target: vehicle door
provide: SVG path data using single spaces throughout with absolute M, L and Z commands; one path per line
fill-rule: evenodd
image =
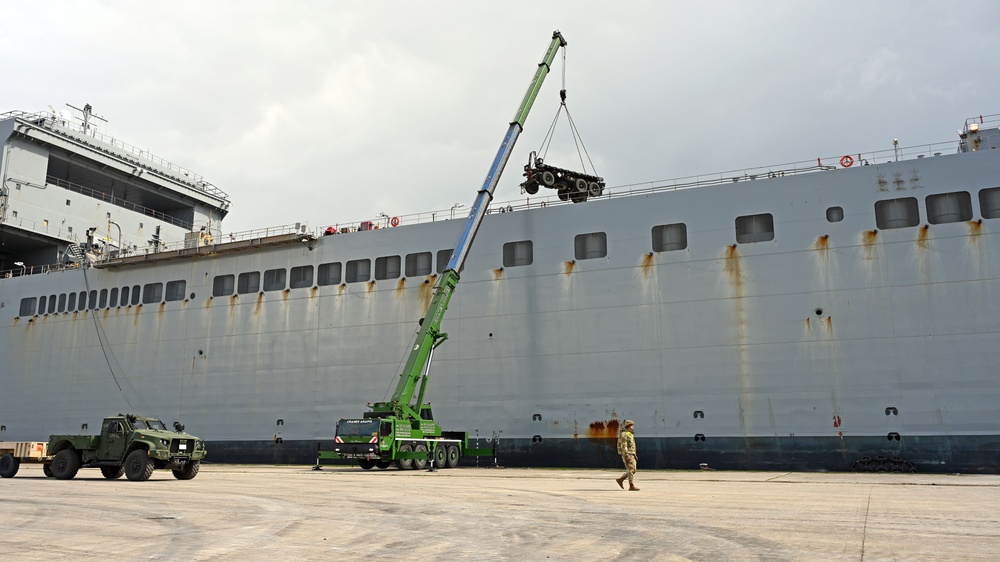
M 106 420 L 102 433 L 101 443 L 98 449 L 98 454 L 99 460 L 120 460 L 124 454 L 126 445 L 126 434 L 124 426 L 120 420 Z

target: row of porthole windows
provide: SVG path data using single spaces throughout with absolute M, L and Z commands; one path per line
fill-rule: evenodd
M 145 304 L 153 304 L 184 300 L 186 291 L 186 280 L 178 280 L 165 283 L 160 282 L 116 288 L 66 293 L 55 295 L 22 298 L 18 315 L 24 317 L 39 314 L 51 314 Z
M 931 224 L 939 224 L 970 221 L 974 214 L 971 193 L 963 191 L 929 195 L 924 199 L 927 221 Z M 914 197 L 905 197 L 879 201 L 875 203 L 876 227 L 883 230 L 918 226 L 921 221 L 918 200 Z M 984 219 L 1000 218 L 1000 188 L 987 188 L 979 191 L 979 199 L 981 215 Z
M 185 281 L 171 281 L 166 284 L 166 295 L 160 282 L 143 285 L 141 300 L 139 285 L 130 288 L 116 289 L 86 292 L 26 298 L 21 301 L 21 316 L 77 310 L 91 309 L 182 300 L 185 292 Z M 213 284 L 213 296 L 227 296 L 314 286 L 314 269 L 311 264 L 287 269 L 280 268 L 257 272 L 215 276 Z M 939 224 L 972 220 L 973 212 L 971 195 L 966 191 L 929 195 L 924 199 L 929 223 Z M 377 257 L 374 264 L 374 280 L 383 280 L 431 274 L 432 252 L 419 252 L 405 255 L 405 260 L 398 255 Z M 876 225 L 882 230 L 917 226 L 920 221 L 919 203 L 915 197 L 880 200 L 875 203 Z M 321 264 L 316 268 L 315 286 L 327 286 L 372 280 L 372 259 L 359 259 Z M 773 214 L 765 213 L 737 217 L 735 221 L 736 241 L 742 244 L 774 240 Z M 653 226 L 651 232 L 652 249 L 657 253 L 687 249 L 687 231 L 684 222 Z M 605 232 L 578 234 L 574 240 L 574 256 L 577 261 L 607 257 L 607 237 Z M 533 261 L 533 243 L 529 240 L 506 242 L 503 247 L 503 266 L 510 267 L 530 265 Z M 980 207 L 983 218 L 1000 218 L 1000 187 L 979 190 Z M 454 249 L 438 250 L 436 257 L 436 272 L 443 273 Z M 826 212 L 828 222 L 840 222 L 844 217 L 842 207 L 829 207 Z

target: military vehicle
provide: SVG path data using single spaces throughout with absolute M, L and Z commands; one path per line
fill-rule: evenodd
M 155 469 L 171 469 L 175 478 L 182 480 L 192 479 L 198 474 L 201 460 L 208 454 L 203 440 L 184 432 L 184 426 L 179 422 L 174 422 L 174 431 L 170 431 L 160 419 L 121 414 L 103 419 L 100 435 L 93 436 L 79 435 L 51 435 L 47 447 L 51 460 L 47 467 L 56 479 L 66 480 L 74 478 L 80 468 L 99 468 L 106 479 L 120 478 L 124 473 L 130 481 L 147 481 Z

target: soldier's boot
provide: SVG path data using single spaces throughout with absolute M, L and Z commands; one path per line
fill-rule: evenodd
M 630 483 L 629 490 L 630 491 L 638 491 L 641 489 L 637 487 L 632 483 Z
M 616 479 L 616 481 L 620 487 L 620 488 L 624 489 L 624 487 L 623 483 L 626 477 L 624 476 L 621 477 Z

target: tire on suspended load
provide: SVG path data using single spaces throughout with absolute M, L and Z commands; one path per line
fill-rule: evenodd
M 358 459 L 358 463 L 361 468 L 365 470 L 370 470 L 376 465 L 376 461 L 369 459 Z
M 588 185 L 588 193 L 590 197 L 601 197 L 603 190 L 601 186 L 598 182 L 590 182 Z
M 413 466 L 413 459 L 398 459 L 396 462 L 397 467 L 402 470 L 410 470 Z M 398 451 L 401 453 L 405 452 L 407 453 L 413 450 L 411 446 L 407 444 L 399 446 Z
M 117 479 L 121 477 L 124 473 L 124 466 L 120 465 L 113 466 L 101 466 L 100 469 L 103 476 L 107 479 Z
M 538 183 L 534 181 L 527 181 L 524 186 L 525 192 L 530 195 L 534 195 L 538 193 L 539 189 Z
M 579 193 L 587 193 L 589 186 L 588 181 L 582 178 L 578 178 L 574 183 L 575 190 Z
M 573 203 L 579 203 L 587 201 L 587 192 L 573 192 L 569 194 L 569 196 Z
M 415 458 L 412 463 L 414 469 L 419 470 L 426 468 L 428 462 L 428 458 Z M 426 455 L 427 451 L 427 447 L 422 444 L 418 444 L 413 447 L 414 453 L 422 453 Z
M 460 457 L 459 446 L 452 444 L 447 446 L 446 451 L 446 462 L 445 466 L 448 468 L 453 468 L 457 467 L 459 463 Z
M 550 171 L 546 170 L 540 174 L 540 183 L 547 187 L 551 187 L 555 186 L 556 178 L 555 174 Z
M 19 471 L 20 459 L 13 457 L 13 455 L 8 453 L 0 457 L 0 477 L 5 478 L 12 478 Z
M 558 198 L 562 201 L 567 201 L 569 198 L 569 192 L 564 188 L 560 188 L 558 192 L 557 193 Z

